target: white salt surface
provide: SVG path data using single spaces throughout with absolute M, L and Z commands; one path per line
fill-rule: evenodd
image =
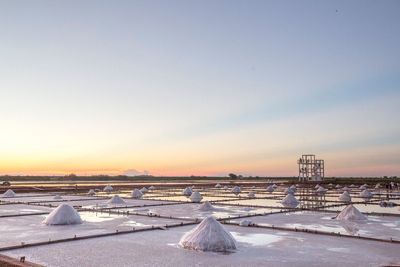
M 54 197 L 58 194 L 48 195 L 37 195 L 39 194 L 33 195 L 27 195 L 19 194 L 15 197 L 11 198 L 0 198 L 0 200 L 8 202 L 25 202 L 23 203 L 32 202 L 39 202 L 44 201 L 42 202 L 50 201 L 54 201 Z M 88 199 L 97 199 L 96 197 L 84 195 L 63 195 L 62 198 L 64 200 L 69 200 Z
M 201 252 L 183 249 L 179 247 L 178 243 L 182 235 L 194 227 L 186 226 L 170 229 L 165 231 L 159 230 L 86 240 L 8 251 L 3 254 L 15 257 L 26 256 L 27 260 L 33 261 L 50 267 L 79 266 L 83 267 L 92 266 L 191 266 L 267 266 L 316 266 L 377 266 L 400 261 L 397 244 L 393 244 L 344 238 L 336 238 L 296 232 L 285 232 L 273 230 L 231 226 L 226 226 L 227 230 L 232 233 L 237 242 L 237 249 L 235 253 L 224 254 L 212 252 Z
M 9 204 L 5 205 L 0 205 L 0 215 L 8 215 L 27 214 L 43 212 L 50 212 L 54 209 L 47 207 L 37 206 L 22 204 Z

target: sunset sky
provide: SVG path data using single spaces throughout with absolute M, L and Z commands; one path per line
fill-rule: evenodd
M 307 152 L 325 160 L 327 176 L 367 176 L 400 175 L 400 1 L 237 1 L 233 0 L 181 1 L 10 1 L 0 1 L 0 174 L 115 174 L 148 172 L 155 175 L 226 175 L 231 172 L 245 175 L 276 176 L 297 176 L 296 159 Z

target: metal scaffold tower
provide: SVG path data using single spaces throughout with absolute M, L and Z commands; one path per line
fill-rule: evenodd
M 299 167 L 299 181 L 303 182 L 308 181 L 322 181 L 324 177 L 324 160 L 318 159 L 315 158 L 315 155 L 310 154 L 306 154 L 299 158 L 297 162 Z

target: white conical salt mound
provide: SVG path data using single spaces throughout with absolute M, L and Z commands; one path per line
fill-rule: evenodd
M 63 198 L 58 194 L 54 196 L 53 199 L 56 200 L 62 200 Z
M 114 195 L 111 199 L 107 201 L 107 204 L 118 205 L 123 205 L 127 203 L 118 195 Z
M 350 189 L 349 188 L 345 186 L 345 187 L 342 188 L 343 191 L 350 191 Z
M 237 195 L 241 192 L 241 188 L 239 186 L 235 186 L 232 190 L 232 194 L 233 192 L 236 196 Z
M 313 188 L 317 189 L 321 186 L 318 184 Z
M 368 218 L 364 215 L 356 208 L 351 204 L 350 204 L 337 215 L 336 219 L 340 220 L 359 221 L 365 220 Z
M 210 211 L 215 210 L 215 209 L 210 202 L 206 201 L 205 202 L 201 204 L 198 208 L 198 210 L 203 211 Z
M 133 198 L 138 199 L 140 199 L 143 195 L 143 194 L 140 190 L 136 189 L 134 189 L 131 194 Z
M 12 198 L 16 196 L 15 192 L 13 190 L 9 189 L 3 194 L 3 196 L 1 197 L 6 198 Z
M 363 190 L 360 194 L 360 197 L 365 198 L 372 198 L 373 194 L 368 190 L 367 189 Z
M 285 198 L 283 198 L 281 202 L 285 207 L 289 207 L 293 208 L 297 207 L 299 203 L 297 199 L 292 194 L 288 194 Z
M 82 220 L 78 212 L 71 206 L 67 204 L 63 203 L 64 204 L 61 204 L 49 214 L 43 222 L 44 224 L 51 225 L 64 225 L 77 224 L 81 224 Z
M 351 202 L 351 197 L 348 191 L 344 191 L 339 197 L 339 200 L 345 202 Z
M 358 187 L 356 185 L 352 184 L 351 183 L 350 187 L 353 188 Z
M 294 190 L 290 187 L 289 187 L 283 192 L 286 194 L 290 194 L 294 195 L 295 194 L 295 190 Z
M 378 183 L 375 185 L 375 189 L 377 189 L 381 188 L 381 187 L 380 183 Z
M 323 187 L 321 185 L 316 191 L 316 193 L 321 194 L 325 194 L 327 191 L 328 190 Z
M 203 197 L 201 195 L 199 192 L 196 191 L 192 193 L 190 197 L 191 201 L 197 203 L 201 201 Z
M 275 184 L 274 184 L 271 186 L 275 189 L 277 189 L 279 187 Z
M 247 196 L 250 198 L 255 198 L 255 192 L 249 192 Z
M 153 186 L 150 186 L 149 189 L 150 190 L 154 190 L 157 189 Z
M 337 189 L 341 188 L 341 187 L 339 184 L 334 187 Z
M 191 195 L 193 192 L 191 188 L 190 187 L 186 187 L 183 191 L 183 193 L 182 191 L 183 195 L 187 196 L 191 196 Z
M 96 194 L 94 190 L 92 189 L 91 188 L 88 192 L 89 197 L 90 196 L 94 196 Z
M 112 192 L 113 191 L 113 187 L 110 185 L 106 185 L 108 186 L 104 187 L 103 191 L 106 192 Z
M 358 188 L 361 190 L 365 190 L 368 188 L 364 185 L 362 185 Z
M 184 235 L 181 239 L 179 243 L 183 248 L 195 250 L 205 251 L 222 252 L 231 251 L 236 249 L 236 242 L 232 235 L 212 216 L 208 216 L 201 223 L 192 230 Z
M 228 186 L 224 186 L 223 188 L 224 190 L 228 190 L 230 188 Z
M 266 191 L 271 193 L 274 192 L 275 188 L 274 190 L 274 187 L 271 185 L 267 187 L 266 190 Z
M 148 190 L 146 187 L 145 187 L 144 187 L 140 190 L 143 194 L 149 191 Z
M 215 185 L 215 188 L 221 188 L 221 185 L 219 183 Z
M 250 220 L 243 219 L 245 220 L 241 220 L 239 223 L 239 226 L 250 226 L 252 223 L 252 221 Z

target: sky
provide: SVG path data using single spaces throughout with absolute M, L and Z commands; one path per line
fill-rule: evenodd
M 298 171 L 296 160 L 303 154 L 314 154 L 325 161 L 326 176 L 369 176 L 400 175 L 400 1 L 304 1 L 210 0 L 90 1 L 35 1 L 3 0 L 0 4 L 0 174 L 59 175 L 74 173 L 82 175 L 103 174 L 139 174 L 144 172 L 156 175 L 225 175 L 232 173 L 257 176 L 296 176 Z

